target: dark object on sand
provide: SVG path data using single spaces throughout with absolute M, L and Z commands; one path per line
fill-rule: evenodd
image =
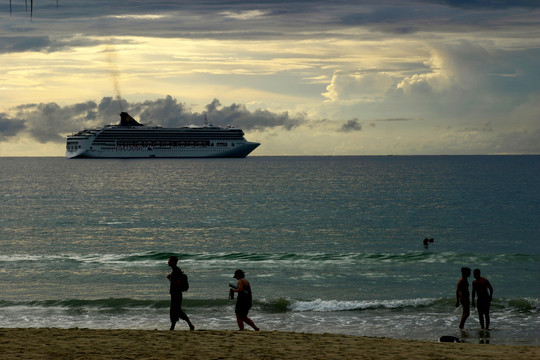
M 458 338 L 453 336 L 441 336 L 439 340 L 439 342 L 445 342 L 458 343 L 462 342 L 461 339 Z

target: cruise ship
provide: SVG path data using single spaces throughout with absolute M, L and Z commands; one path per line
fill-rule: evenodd
M 201 126 L 192 125 L 178 128 L 166 128 L 159 126 L 140 124 L 126 112 L 121 112 L 121 122 L 117 125 L 108 125 L 102 128 L 90 129 L 85 129 L 66 137 L 66 157 L 71 158 L 216 158 L 220 157 L 231 158 L 244 158 L 261 144 L 256 142 L 248 142 L 244 137 L 244 133 L 240 128 L 228 127 L 224 128 L 210 125 L 205 120 L 205 125 Z

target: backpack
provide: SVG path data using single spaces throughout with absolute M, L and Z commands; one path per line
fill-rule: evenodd
M 183 272 L 181 274 L 180 290 L 183 292 L 188 291 L 189 287 L 189 284 L 187 275 Z

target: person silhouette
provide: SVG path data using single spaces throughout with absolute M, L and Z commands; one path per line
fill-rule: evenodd
M 177 321 L 180 319 L 184 320 L 188 325 L 191 331 L 195 329 L 189 318 L 182 309 L 182 302 L 183 298 L 181 289 L 182 273 L 181 269 L 177 265 L 179 259 L 175 256 L 170 256 L 168 262 L 168 266 L 172 268 L 172 272 L 166 276 L 170 282 L 170 294 L 171 298 L 170 313 L 170 318 L 171 324 L 170 331 L 174 330 Z
M 461 320 L 459 326 L 460 329 L 463 329 L 465 324 L 466 319 L 469 317 L 470 313 L 469 285 L 467 278 L 471 276 L 471 269 L 467 267 L 462 267 L 461 270 L 462 276 L 459 281 L 457 285 L 456 294 L 456 308 L 461 304 L 463 309 Z
M 255 331 L 259 331 L 259 329 L 251 319 L 247 315 L 252 306 L 252 295 L 250 283 L 245 279 L 245 273 L 239 269 L 235 271 L 235 272 L 233 277 L 238 280 L 236 288 L 230 290 L 233 294 L 234 292 L 238 293 L 237 300 L 235 308 L 235 312 L 239 329 L 240 330 L 244 330 L 244 323 L 246 323 L 252 327 Z
M 472 306 L 475 306 L 475 296 L 477 295 L 478 298 L 477 307 L 481 328 L 484 329 L 484 323 L 485 325 L 485 329 L 489 329 L 490 321 L 490 317 L 489 313 L 490 309 L 490 304 L 492 300 L 493 292 L 493 288 L 490 283 L 487 279 L 480 276 L 481 274 L 480 269 L 474 269 L 473 275 L 475 279 L 472 284 Z

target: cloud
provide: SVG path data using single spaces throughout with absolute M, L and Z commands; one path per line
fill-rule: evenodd
M 521 26 L 536 27 L 534 11 L 538 8 L 538 2 L 533 0 L 502 1 L 496 0 L 449 0 L 375 1 L 363 0 L 356 1 L 328 0 L 252 1 L 247 0 L 227 1 L 204 0 L 194 1 L 123 1 L 119 3 L 103 0 L 86 1 L 73 0 L 60 2 L 60 6 L 40 6 L 34 13 L 34 17 L 39 20 L 30 25 L 21 24 L 20 17 L 27 17 L 22 1 L 14 1 L 13 19 L 19 21 L 15 27 L 12 20 L 7 21 L 2 30 L 21 33 L 25 32 L 30 36 L 40 35 L 45 30 L 68 37 L 74 33 L 89 36 L 142 36 L 146 37 L 236 39 L 249 38 L 303 38 L 308 33 L 316 33 L 318 37 L 335 38 L 341 32 L 336 30 L 340 27 L 364 27 L 372 31 L 402 35 L 426 32 L 461 33 L 488 28 L 503 31 Z M 522 13 L 525 7 L 530 13 Z M 76 31 L 72 28 L 76 22 Z
M 348 73 L 341 71 L 334 72 L 330 85 L 326 87 L 328 92 L 321 94 L 331 101 L 341 101 L 368 102 L 377 101 L 391 88 L 394 83 L 393 78 L 388 74 L 384 72 L 370 72 Z
M 143 123 L 150 123 L 167 127 L 185 126 L 191 124 L 203 124 L 206 115 L 209 121 L 215 125 L 226 126 L 230 124 L 241 128 L 245 130 L 273 128 L 280 128 L 291 130 L 307 121 L 303 114 L 292 116 L 285 112 L 279 113 L 258 109 L 250 112 L 243 104 L 233 104 L 223 107 L 217 98 L 205 107 L 206 111 L 201 113 L 195 112 L 169 95 L 161 99 L 130 103 L 124 99 L 119 100 L 108 97 L 103 98 L 98 105 L 94 100 L 61 107 L 55 103 L 31 104 L 20 105 L 11 111 L 15 114 L 10 118 L 6 113 L 0 114 L 0 140 L 6 140 L 10 137 L 26 132 L 34 139 L 41 143 L 65 141 L 65 134 L 77 131 L 83 128 L 90 128 L 119 123 L 119 113 L 123 110 L 128 112 Z
M 67 132 L 71 129 L 75 130 L 74 126 L 78 123 L 92 124 L 96 117 L 95 111 L 96 107 L 96 103 L 92 101 L 85 102 L 65 107 L 61 107 L 55 103 L 40 104 L 33 106 L 19 107 L 18 117 L 24 117 L 28 127 L 28 132 L 33 138 L 42 143 L 51 142 L 61 142 L 65 140 L 62 134 Z
M 0 141 L 6 140 L 10 137 L 13 137 L 17 135 L 21 132 L 25 130 L 26 128 L 25 122 L 23 120 L 13 119 L 8 118 L 5 113 L 0 113 Z
M 238 20 L 249 20 L 253 19 L 260 18 L 266 15 L 266 12 L 259 10 L 247 10 L 249 11 L 234 12 L 230 11 L 226 11 L 222 13 L 221 13 L 224 17 L 233 19 Z
M 202 123 L 202 117 L 196 116 L 189 111 L 184 104 L 176 102 L 178 101 L 169 95 L 162 99 L 144 101 L 143 103 L 133 104 L 129 105 L 129 111 L 133 113 L 132 116 L 139 116 L 141 122 L 146 123 L 152 122 L 152 123 L 161 125 L 165 127 L 176 127 L 193 123 Z
M 358 119 L 351 119 L 344 123 L 339 130 L 339 131 L 344 132 L 356 131 L 360 131 L 362 130 L 362 126 L 358 121 Z
M 140 119 L 144 122 L 149 121 L 160 124 L 164 126 L 173 127 L 183 126 L 189 124 L 202 124 L 205 120 L 205 116 L 211 124 L 221 126 L 226 126 L 231 124 L 246 130 L 282 127 L 288 130 L 300 125 L 306 121 L 303 115 L 290 116 L 288 112 L 276 113 L 266 110 L 259 109 L 252 111 L 248 110 L 244 104 L 232 104 L 228 106 L 222 106 L 218 99 L 214 99 L 211 103 L 206 105 L 203 113 L 192 112 L 185 104 L 179 103 L 169 95 L 163 99 L 159 99 L 154 101 L 146 101 L 142 103 L 129 105 L 135 114 L 140 113 Z
M 404 2 L 392 1 L 364 3 L 349 11 L 339 13 L 338 17 L 343 25 L 352 26 L 361 26 L 385 33 L 401 35 L 420 33 L 463 33 L 477 31 L 489 28 L 493 31 L 506 30 L 521 27 L 532 27 L 535 22 L 535 10 L 540 8 L 539 2 L 532 0 L 503 1 L 495 0 L 454 0 L 418 0 Z M 521 10 L 529 9 L 530 13 L 526 14 Z
M 241 104 L 233 104 L 219 108 L 219 102 L 216 104 L 214 99 L 213 107 L 208 108 L 208 118 L 222 125 L 231 124 L 241 127 L 246 130 L 250 130 L 254 129 L 261 130 L 268 128 L 282 127 L 288 131 L 308 121 L 303 114 L 292 116 L 287 112 L 275 113 L 268 110 L 258 109 L 252 112 L 247 109 L 245 105 Z
M 78 47 L 85 47 L 98 45 L 103 42 L 92 39 L 88 39 L 78 36 L 68 37 L 61 40 L 55 40 L 48 36 L 0 36 L 0 54 L 26 52 L 43 52 L 48 53 L 60 51 Z
M 540 53 L 539 49 L 521 50 L 506 50 L 494 49 L 467 41 L 463 40 L 454 43 L 431 43 L 430 56 L 425 62 L 429 70 L 403 77 L 385 99 L 385 104 L 390 107 L 396 107 L 391 101 L 396 101 L 406 108 L 408 103 L 432 113 L 439 117 L 443 114 L 447 117 L 467 117 L 482 119 L 491 116 L 497 116 L 519 106 L 532 94 L 538 93 L 538 85 L 540 74 L 537 70 L 537 64 Z
M 48 48 L 52 44 L 48 36 L 34 36 L 36 37 L 28 36 L 0 36 L 0 53 L 12 53 L 16 52 L 37 51 L 41 51 Z
M 456 7 L 468 9 L 483 9 L 500 10 L 512 8 L 536 8 L 540 7 L 540 4 L 535 0 L 427 0 L 430 2 L 439 3 L 443 3 L 453 7 Z

